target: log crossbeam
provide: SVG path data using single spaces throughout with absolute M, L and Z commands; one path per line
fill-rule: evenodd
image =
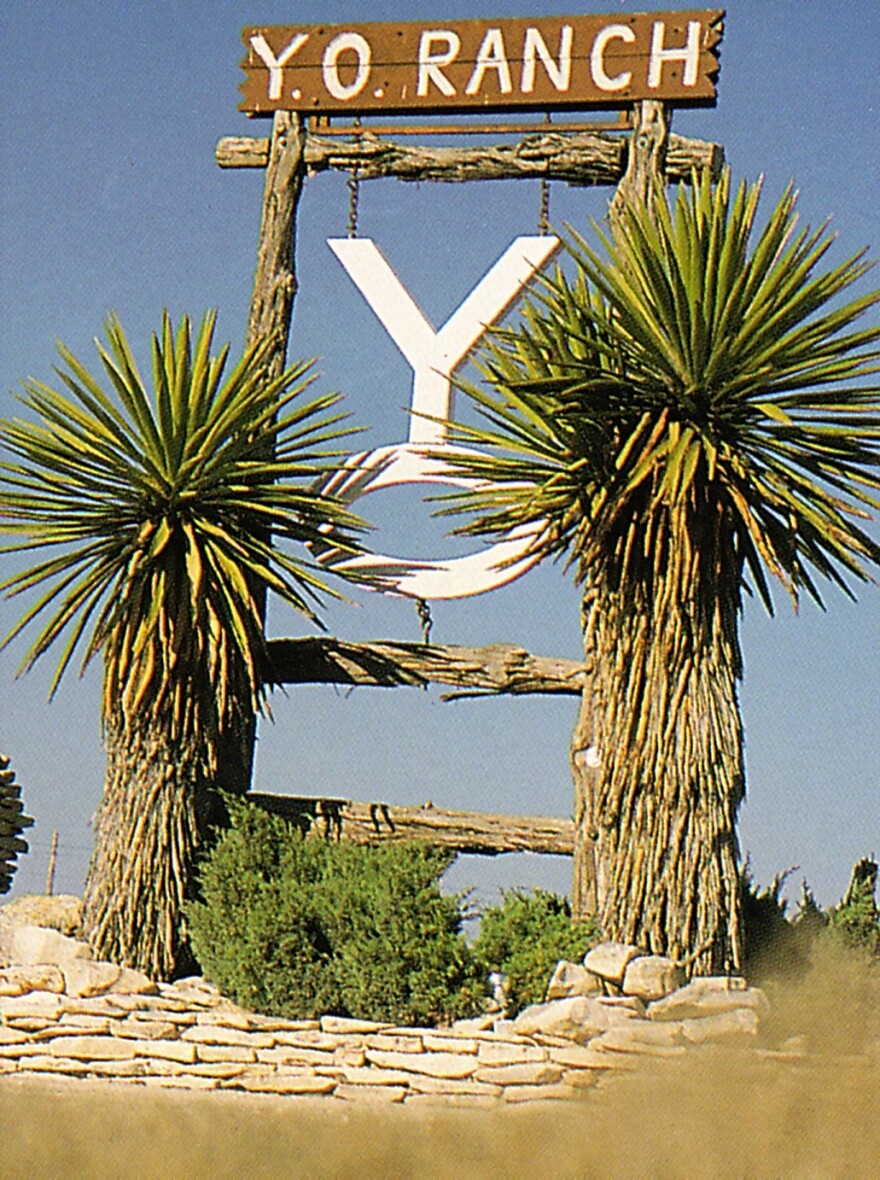
M 251 792 L 247 797 L 249 803 L 289 820 L 306 833 L 315 833 L 331 840 L 345 840 L 368 845 L 416 840 L 444 847 L 452 852 L 493 856 L 515 851 L 572 856 L 574 848 L 574 826 L 571 820 L 554 817 L 513 816 L 439 809 L 430 804 L 418 808 L 392 806 L 382 803 L 367 803 L 335 798 L 285 796 Z
M 596 132 L 549 132 L 526 136 L 517 143 L 492 146 L 446 147 L 405 144 L 383 139 L 366 132 L 351 141 L 309 134 L 304 145 L 304 165 L 309 174 L 332 170 L 356 171 L 359 180 L 393 177 L 405 181 L 463 182 L 473 180 L 545 179 L 565 182 L 573 186 L 618 185 L 627 169 L 627 141 L 618 136 Z M 690 181 L 693 172 L 709 170 L 714 178 L 720 174 L 725 158 L 721 145 L 670 134 L 666 151 L 665 182 Z M 216 147 L 216 161 L 223 168 L 265 168 L 269 160 L 269 140 L 265 138 L 223 137 Z
M 310 683 L 383 687 L 427 687 L 430 683 L 452 686 L 459 690 L 447 697 L 540 693 L 580 696 L 587 681 L 587 667 L 578 661 L 534 655 L 515 645 L 491 645 L 483 647 L 445 646 L 387 641 L 355 643 L 328 637 L 271 640 L 268 645 L 269 666 L 266 681 L 274 686 Z

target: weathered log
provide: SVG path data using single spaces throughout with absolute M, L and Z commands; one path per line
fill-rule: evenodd
M 272 140 L 265 140 L 265 157 L 263 165 L 267 169 L 257 265 L 247 331 L 247 344 L 268 339 L 272 341 L 269 369 L 271 377 L 277 377 L 284 370 L 294 300 L 297 289 L 295 266 L 296 217 L 304 172 L 303 156 L 305 129 L 300 117 L 281 111 L 274 116 Z
M 573 660 L 535 656 L 514 645 L 492 645 L 484 647 L 443 646 L 385 641 L 362 643 L 349 642 L 327 637 L 310 637 L 299 639 L 278 639 L 268 643 L 269 665 L 267 681 L 274 685 L 312 683 L 390 687 L 409 686 L 424 687 L 431 683 L 449 685 L 465 690 L 460 695 L 524 694 L 535 693 L 579 695 L 586 681 L 586 665 Z
M 617 185 L 624 176 L 627 164 L 627 140 L 596 132 L 534 134 L 516 143 L 491 146 L 440 147 L 400 143 L 378 138 L 365 131 L 359 138 L 350 140 L 307 135 L 304 152 L 305 167 L 311 174 L 333 169 L 356 171 L 360 181 L 391 176 L 406 181 L 463 182 L 473 180 L 537 179 L 544 178 L 576 185 Z M 692 172 L 709 169 L 714 177 L 719 175 L 725 158 L 721 145 L 670 134 L 666 156 L 665 177 L 667 183 L 690 180 Z M 269 139 L 225 137 L 217 144 L 216 161 L 222 167 L 266 167 L 269 160 Z
M 304 832 L 316 832 L 329 839 L 373 845 L 414 840 L 426 842 L 457 852 L 492 856 L 505 853 L 526 851 L 571 856 L 574 844 L 574 826 L 570 820 L 554 817 L 512 816 L 440 809 L 428 804 L 418 808 L 390 806 L 383 803 L 366 803 L 334 798 L 293 797 L 251 792 L 247 797 L 248 802 L 295 822 Z

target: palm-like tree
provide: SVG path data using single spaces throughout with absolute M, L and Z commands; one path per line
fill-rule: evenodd
M 855 323 L 880 299 L 880 292 L 840 298 L 868 269 L 862 254 L 831 268 L 819 266 L 832 240 L 824 226 L 816 232 L 796 227 L 795 194 L 787 191 L 759 231 L 755 221 L 760 186 L 743 186 L 733 195 L 726 175 L 716 187 L 701 179 L 670 204 L 663 194 L 622 210 L 601 255 L 577 234 L 568 242 L 577 270 L 571 281 L 558 271 L 530 301 L 519 324 L 494 336 L 481 361 L 483 384 L 467 387 L 488 425 L 457 430 L 458 439 L 484 447 L 484 457 L 462 461 L 462 471 L 487 482 L 453 495 L 446 511 L 475 513 L 457 532 L 492 536 L 531 524 L 540 555 L 567 555 L 583 588 L 583 628 L 592 679 L 575 736 L 573 762 L 578 790 L 575 907 L 595 909 L 606 934 L 668 953 L 703 973 L 739 967 L 741 950 L 736 815 L 744 793 L 743 738 L 737 691 L 743 667 L 738 633 L 745 589 L 755 591 L 770 612 L 774 578 L 796 602 L 804 591 L 819 603 L 821 577 L 851 593 L 848 582 L 867 579 L 880 551 L 865 525 L 880 478 L 880 398 L 866 377 L 878 371 L 880 329 Z
M 267 588 L 312 620 L 326 581 L 302 546 L 330 538 L 341 554 L 356 552 L 357 517 L 311 486 L 340 456 L 338 441 L 344 434 L 335 394 L 306 398 L 309 365 L 296 365 L 274 380 L 266 377 L 265 348 L 256 345 L 227 373 L 228 347 L 212 356 L 215 315 L 206 315 L 195 337 L 185 316 L 175 331 L 167 314 L 152 342 L 152 390 L 149 394 L 117 318 L 105 324 L 109 347 L 97 345 L 109 392 L 60 344 L 62 392 L 29 380 L 21 400 L 36 420 L 3 422 L 0 438 L 10 457 L 0 464 L 0 529 L 17 537 L 2 552 L 38 554 L 39 560 L 0 583 L 7 596 L 37 593 L 4 644 L 26 629 L 38 629 L 21 666 L 28 669 L 51 648 L 62 646 L 52 692 L 79 651 L 84 666 L 99 653 L 103 658 L 102 720 L 109 761 L 104 793 L 95 821 L 96 846 L 86 882 L 84 922 L 97 954 L 165 978 L 188 965 L 181 906 L 191 892 L 194 857 L 212 825 L 224 818 L 218 791 L 247 791 L 249 732 L 265 702 L 265 643 L 260 604 Z

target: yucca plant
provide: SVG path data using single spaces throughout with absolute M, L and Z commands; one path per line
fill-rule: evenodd
M 832 267 L 821 265 L 832 240 L 827 231 L 796 228 L 795 193 L 786 191 L 761 228 L 756 223 L 760 185 L 742 185 L 734 195 L 727 174 L 716 186 L 701 178 L 671 202 L 659 191 L 651 209 L 639 203 L 622 208 L 611 234 L 597 228 L 597 250 L 576 233 L 566 243 L 577 270 L 571 280 L 558 270 L 529 301 L 519 323 L 493 336 L 481 360 L 484 383 L 467 387 L 487 425 L 456 430 L 457 439 L 484 449 L 484 457 L 461 461 L 464 472 L 485 482 L 452 496 L 446 511 L 474 513 L 456 532 L 492 536 L 529 524 L 540 556 L 566 555 L 581 583 L 585 648 L 592 676 L 575 736 L 572 758 L 578 792 L 575 913 L 593 910 L 604 933 L 668 954 L 701 972 L 740 967 L 742 936 L 738 894 L 736 817 L 744 792 L 743 736 L 737 691 L 742 669 L 739 633 L 744 589 L 754 590 L 772 612 L 771 585 L 777 579 L 796 603 L 804 591 L 820 603 L 820 578 L 851 592 L 850 582 L 866 580 L 880 553 L 866 521 L 874 508 L 880 458 L 880 397 L 869 376 L 878 371 L 880 328 L 856 324 L 880 299 L 879 292 L 841 298 L 869 269 L 862 253 Z
M 247 791 L 253 721 L 265 704 L 266 650 L 260 604 L 267 588 L 312 621 L 326 583 L 304 546 L 329 537 L 341 554 L 355 552 L 359 520 L 311 485 L 340 458 L 339 440 L 345 433 L 336 395 L 307 396 L 309 365 L 300 363 L 273 380 L 266 376 L 266 348 L 255 345 L 227 372 L 228 346 L 212 356 L 215 314 L 208 313 L 195 336 L 187 316 L 175 330 L 167 313 L 152 341 L 152 390 L 142 380 L 120 322 L 112 315 L 105 324 L 108 345 L 97 344 L 105 385 L 60 344 L 62 392 L 31 379 L 20 399 L 33 418 L 0 423 L 0 440 L 8 455 L 0 465 L 0 528 L 15 538 L 1 552 L 39 558 L 0 583 L 7 596 L 31 595 L 28 607 L 3 644 L 32 629 L 36 632 L 21 666 L 25 670 L 56 646 L 61 648 L 51 692 L 80 653 L 83 667 L 99 653 L 103 659 L 102 718 L 108 765 L 104 794 L 95 820 L 95 848 L 85 887 L 84 923 L 97 954 L 165 979 L 189 964 L 181 907 L 191 893 L 193 860 L 213 825 L 224 817 L 220 793 Z

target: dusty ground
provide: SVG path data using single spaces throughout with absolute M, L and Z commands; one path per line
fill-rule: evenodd
M 212 1093 L 163 1092 L 109 1083 L 42 1084 L 0 1078 L 0 1172 L 5 1180 L 50 1177 L 176 1178 L 273 1177 L 566 1177 L 639 1178 L 784 1177 L 811 1178 L 866 1176 L 880 1174 L 880 1093 L 877 1068 L 829 1059 L 816 1068 L 744 1061 L 727 1054 L 713 1054 L 697 1063 L 677 1064 L 620 1079 L 575 1101 L 489 1111 L 342 1105 L 337 1101 Z

